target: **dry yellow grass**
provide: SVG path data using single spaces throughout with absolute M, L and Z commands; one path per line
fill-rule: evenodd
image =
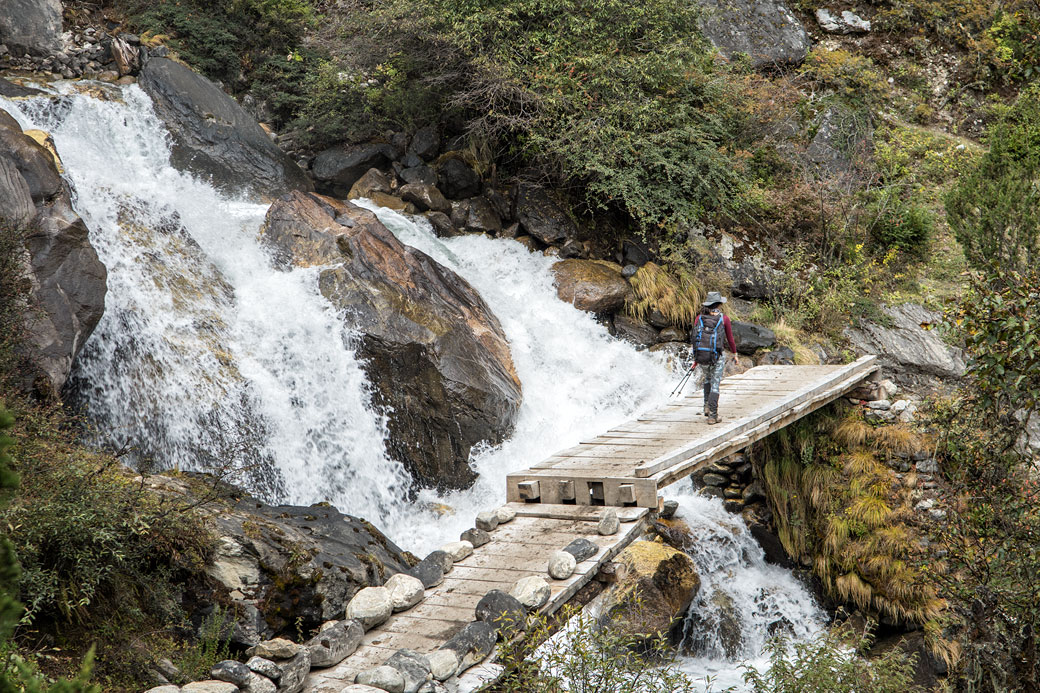
M 633 295 L 626 305 L 626 311 L 630 316 L 644 320 L 656 309 L 669 323 L 688 328 L 692 325 L 696 316 L 700 311 L 704 293 L 698 282 L 686 272 L 671 272 L 653 262 L 646 262 L 630 280 L 633 290 Z

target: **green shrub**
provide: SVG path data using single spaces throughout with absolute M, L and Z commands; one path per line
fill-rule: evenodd
M 922 258 L 934 233 L 935 221 L 933 213 L 923 206 L 902 200 L 898 195 L 884 192 L 874 208 L 875 215 L 869 229 L 871 240 L 884 251 L 894 248 Z
M 946 197 L 947 219 L 970 264 L 983 271 L 995 264 L 1006 270 L 1026 271 L 1040 264 L 1040 167 L 1040 85 L 1034 84 L 1021 92 L 1013 107 L 988 130 L 989 151 L 981 157 L 974 172 L 962 177 Z

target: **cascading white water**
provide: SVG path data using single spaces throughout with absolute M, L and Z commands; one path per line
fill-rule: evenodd
M 202 470 L 225 463 L 245 469 L 245 481 L 268 500 L 304 504 L 328 499 L 343 511 L 373 520 L 399 545 L 422 555 L 469 528 L 476 511 L 502 503 L 505 476 L 663 401 L 676 378 L 661 358 L 614 339 L 591 316 L 556 298 L 550 258 L 529 252 L 518 243 L 477 236 L 437 239 L 426 222 L 369 205 L 398 237 L 459 273 L 478 290 L 503 325 L 525 393 L 515 432 L 500 446 L 475 450 L 471 461 L 480 476 L 474 487 L 441 497 L 425 490 L 419 504 L 408 503 L 406 471 L 385 454 L 386 421 L 369 405 L 369 385 L 354 353 L 355 333 L 317 292 L 316 269 L 276 271 L 256 237 L 267 206 L 218 194 L 211 186 L 169 167 L 169 140 L 146 95 L 135 86 L 112 92 L 118 99 L 103 101 L 64 87 L 64 97 L 0 102 L 23 125 L 50 131 L 76 192 L 75 206 L 91 230 L 91 238 L 110 274 L 105 316 L 80 356 L 74 382 L 96 428 L 95 443 L 136 448 L 138 461 L 152 456 L 160 465 Z M 739 518 L 726 514 L 719 503 L 689 496 L 682 499 L 684 517 L 700 538 L 694 556 L 703 581 L 689 637 L 718 632 L 718 594 L 728 594 L 740 625 L 739 643 L 729 651 L 707 648 L 686 663 L 690 673 L 735 676 L 732 658 L 756 657 L 772 623 L 788 623 L 798 638 L 818 628 L 819 611 L 790 574 L 765 565 L 760 550 Z M 455 510 L 433 512 L 438 503 Z

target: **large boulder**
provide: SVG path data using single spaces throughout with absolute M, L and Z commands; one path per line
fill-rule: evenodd
M 341 513 L 327 503 L 310 506 L 269 506 L 238 489 L 217 484 L 201 473 L 172 476 L 160 475 L 144 477 L 145 486 L 186 503 L 212 496 L 216 487 L 221 499 L 199 506 L 205 525 L 216 539 L 215 548 L 204 569 L 214 593 L 207 598 L 210 602 L 227 604 L 237 620 L 230 639 L 238 646 L 255 646 L 273 635 L 296 635 L 298 627 L 308 631 L 344 614 L 347 604 L 362 588 L 381 586 L 390 575 L 407 570 L 415 561 L 367 521 Z M 295 656 L 302 646 L 286 642 L 287 652 L 271 648 L 274 640 L 250 653 L 277 660 Z M 203 598 L 201 590 L 194 591 L 193 598 Z
M 884 370 L 905 383 L 917 381 L 921 376 L 942 379 L 956 379 L 963 376 L 966 365 L 962 351 L 945 343 L 938 331 L 926 328 L 938 325 L 942 315 L 916 304 L 908 303 L 900 305 L 883 307 L 882 311 L 887 319 L 887 324 L 864 321 L 857 327 L 846 328 L 845 335 L 855 348 L 863 352 L 879 355 Z
M 748 355 L 753 354 L 756 350 L 772 347 L 775 343 L 775 335 L 773 331 L 763 326 L 732 319 L 731 326 L 738 353 Z
M 515 214 L 523 232 L 549 245 L 557 245 L 576 237 L 578 229 L 574 221 L 564 208 L 541 186 L 523 182 L 517 187 L 516 197 Z
M 633 543 L 618 555 L 616 561 L 620 567 L 617 581 L 606 595 L 600 623 L 620 634 L 650 640 L 660 635 L 672 634 L 681 623 L 700 586 L 700 580 L 692 560 L 686 553 L 666 544 L 654 541 L 640 540 Z
M 321 192 L 341 197 L 347 197 L 354 184 L 372 168 L 385 169 L 389 167 L 395 152 L 390 144 L 365 144 L 336 146 L 320 152 L 312 162 L 311 170 Z
M 629 283 L 622 277 L 620 266 L 606 261 L 568 259 L 555 263 L 552 267 L 556 280 L 557 293 L 562 300 L 570 302 L 581 310 L 597 313 L 614 313 L 623 306 L 631 291 Z
M 156 113 L 165 123 L 173 137 L 172 164 L 178 168 L 188 170 L 210 179 L 218 188 L 231 191 L 246 190 L 265 196 L 277 196 L 292 190 L 312 190 L 312 184 L 303 170 L 273 142 L 252 116 L 212 82 L 183 65 L 165 58 L 152 58 L 146 62 L 139 75 L 138 84 L 153 98 Z
M 779 0 L 700 0 L 705 12 L 700 25 L 703 33 L 726 58 L 731 59 L 738 54 L 748 54 L 755 69 L 776 65 L 800 63 L 805 57 L 811 44 L 810 38 L 804 27 L 785 4 Z
M 521 400 L 521 388 L 501 326 L 477 292 L 463 279 L 418 250 L 402 244 L 369 211 L 315 195 L 295 193 L 271 205 L 262 234 L 282 261 L 300 266 L 339 263 L 321 272 L 318 286 L 325 297 L 342 311 L 361 337 L 359 351 L 372 384 L 375 402 L 388 414 L 390 454 L 405 463 L 420 484 L 442 488 L 467 486 L 475 478 L 468 464 L 470 448 L 479 442 L 499 443 L 513 429 Z
M 21 346 L 27 367 L 22 374 L 20 385 L 46 397 L 57 397 L 69 376 L 74 360 L 103 314 L 107 287 L 107 272 L 90 243 L 86 226 L 72 208 L 70 191 L 60 178 L 55 156 L 23 132 L 6 112 L 0 111 L 4 118 L 0 119 L 0 216 L 25 231 L 22 270 L 28 282 L 29 296 L 25 322 L 27 336 Z
M 0 18 L 0 43 L 5 45 L 16 54 L 48 55 L 60 51 L 62 44 L 61 40 L 62 26 L 62 5 L 60 0 L 4 0 Z
M 438 167 L 438 187 L 447 198 L 454 199 L 460 199 L 472 197 L 478 195 L 481 189 L 481 178 L 470 166 L 460 159 L 455 157 L 448 157 Z

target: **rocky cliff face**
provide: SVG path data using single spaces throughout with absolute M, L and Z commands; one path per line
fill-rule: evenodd
M 320 273 L 320 290 L 343 314 L 360 335 L 360 354 L 365 358 L 375 401 L 388 414 L 390 453 L 405 463 L 420 484 L 442 487 L 463 487 L 474 479 L 467 462 L 470 448 L 480 441 L 499 443 L 513 428 L 521 399 L 521 387 L 500 324 L 471 285 L 421 252 L 400 243 L 371 213 L 354 205 L 319 196 L 295 193 L 272 204 L 262 234 L 281 262 L 298 266 L 333 265 Z
M 44 141 L 45 133 L 24 133 L 11 116 L 0 109 L 0 217 L 14 233 L 24 234 L 24 273 L 29 285 L 25 339 L 22 346 L 29 368 L 22 378 L 22 385 L 44 396 L 57 397 L 70 374 L 73 360 L 101 318 L 106 291 L 106 270 L 89 241 L 87 228 L 72 208 L 70 190 L 59 175 L 57 156 L 30 134 Z

